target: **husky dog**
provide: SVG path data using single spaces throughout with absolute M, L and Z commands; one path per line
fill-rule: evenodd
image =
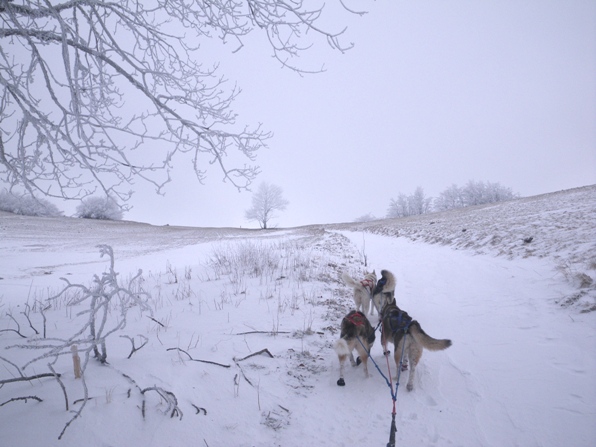
M 365 314 L 359 311 L 352 310 L 342 319 L 340 339 L 335 342 L 334 348 L 338 356 L 340 367 L 340 377 L 336 384 L 339 386 L 344 386 L 345 382 L 343 377 L 346 358 L 349 358 L 352 366 L 357 366 L 361 361 L 364 366 L 365 377 L 369 377 L 367 366 L 367 362 L 370 350 L 375 340 L 375 330 L 371 325 Z M 355 348 L 360 356 L 355 362 L 352 352 Z
M 412 391 L 415 371 L 416 367 L 423 353 L 423 348 L 434 351 L 447 349 L 452 344 L 451 340 L 446 339 L 438 340 L 433 338 L 426 334 L 417 321 L 412 319 L 407 313 L 399 308 L 395 303 L 395 301 L 391 301 L 383 307 L 381 312 L 382 330 L 382 336 L 381 340 L 385 353 L 387 341 L 394 343 L 394 358 L 397 369 L 401 367 L 400 360 L 403 348 L 404 356 L 404 360 L 410 362 L 410 369 L 407 387 L 407 391 Z M 402 347 L 405 339 L 405 348 Z
M 372 292 L 373 309 L 371 312 L 371 316 L 374 312 L 375 307 L 380 316 L 380 311 L 386 304 L 395 300 L 394 295 L 396 284 L 395 276 L 389 270 L 381 270 L 381 276 Z
M 370 273 L 365 271 L 365 275 L 363 279 L 359 281 L 356 280 L 346 273 L 342 273 L 342 278 L 345 284 L 353 288 L 354 292 L 353 297 L 355 304 L 357 310 L 361 310 L 366 314 L 368 313 L 373 289 L 377 282 L 377 277 L 374 270 Z

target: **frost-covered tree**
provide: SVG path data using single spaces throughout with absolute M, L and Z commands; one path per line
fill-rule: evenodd
M 408 196 L 400 192 L 397 199 L 390 199 L 390 204 L 387 213 L 387 218 L 396 218 L 429 213 L 432 207 L 432 198 L 426 197 L 422 187 L 417 187 L 415 191 L 412 195 Z
M 491 203 L 503 201 L 510 200 L 517 198 L 518 194 L 513 193 L 512 189 L 508 187 L 503 186 L 498 183 L 487 182 L 485 190 L 485 203 Z
M 408 203 L 411 215 L 418 215 L 425 214 L 430 212 L 432 207 L 432 198 L 426 196 L 422 187 L 417 187 L 413 194 L 408 199 Z
M 121 220 L 123 216 L 123 213 L 116 200 L 110 197 L 88 197 L 90 198 L 83 199 L 76 209 L 76 216 L 80 218 L 104 220 Z
M 270 220 L 277 217 L 276 212 L 285 210 L 289 202 L 283 198 L 283 190 L 278 186 L 264 182 L 259 185 L 259 187 L 253 195 L 252 200 L 252 206 L 245 213 L 246 219 L 250 221 L 257 221 L 262 229 L 267 229 Z
M 391 198 L 389 207 L 387 213 L 387 218 L 393 218 L 404 217 L 409 215 L 408 202 L 407 197 L 404 193 L 399 193 L 397 199 Z
M 379 219 L 371 213 L 370 212 L 354 219 L 354 222 L 358 223 L 367 222 L 373 221 Z
M 56 206 L 47 200 L 24 195 L 16 195 L 6 191 L 0 192 L 0 210 L 16 214 L 31 216 L 48 217 L 57 217 L 63 214 Z
M 519 196 L 513 193 L 511 188 L 505 187 L 497 183 L 477 181 L 470 180 L 464 187 L 460 187 L 453 185 L 441 193 L 435 203 L 436 210 L 446 210 L 469 206 L 491 203 L 514 199 Z
M 465 206 L 465 203 L 462 188 L 458 187 L 457 185 L 454 184 L 439 194 L 439 195 L 435 200 L 435 210 L 440 211 L 458 208 Z
M 273 56 L 284 66 L 300 72 L 293 59 L 317 40 L 324 40 L 334 49 L 344 51 L 352 46 L 339 42 L 344 29 L 328 32 L 320 21 L 323 6 L 300 1 L 268 0 L 229 1 L 225 0 L 122 0 L 113 2 L 94 0 L 0 0 L 0 180 L 29 192 L 67 199 L 79 199 L 99 193 L 117 198 L 120 204 L 131 196 L 131 184 L 142 179 L 155 186 L 158 194 L 170 179 L 169 173 L 175 159 L 183 153 L 189 154 L 199 183 L 205 179 L 207 165 L 216 165 L 225 180 L 239 189 L 247 189 L 259 171 L 254 158 L 271 135 L 259 126 L 250 127 L 239 123 L 231 105 L 239 91 L 229 86 L 201 44 L 220 40 L 231 45 L 233 52 L 240 50 L 249 34 L 260 33 L 270 45 Z

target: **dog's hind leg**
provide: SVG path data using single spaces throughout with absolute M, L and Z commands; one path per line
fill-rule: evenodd
M 344 339 L 340 339 L 336 341 L 334 348 L 338 356 L 340 367 L 340 377 L 337 382 L 337 386 L 345 386 L 344 374 L 345 364 L 347 358 L 352 356 L 351 352 L 352 348 L 350 347 L 348 342 Z
M 370 299 L 368 299 L 368 294 L 364 294 L 360 295 L 360 300 L 362 303 L 362 312 L 364 315 L 368 314 L 368 310 L 370 307 Z
M 349 357 L 351 365 L 354 366 L 358 366 L 359 363 L 354 359 L 353 353 L 350 353 Z
M 360 311 L 361 311 L 362 307 L 362 302 L 360 298 L 360 296 L 356 290 L 354 293 L 353 299 L 355 304 L 355 310 Z
M 355 346 L 364 369 L 365 377 L 369 377 L 368 369 L 367 366 L 367 362 L 369 354 L 369 352 L 365 347 L 363 344 L 362 340 L 359 339 L 357 344 Z
M 375 308 L 376 310 L 378 315 L 381 315 L 381 308 L 382 310 L 384 304 L 382 295 L 377 295 L 370 298 L 371 304 L 371 315 L 374 315 Z
M 360 299 L 362 304 L 362 311 L 365 315 L 368 314 L 370 305 L 370 300 L 368 296 L 364 294 L 362 294 Z
M 414 383 L 416 367 L 422 355 L 422 347 L 416 344 L 411 344 L 407 350 L 408 352 L 408 357 L 410 361 L 410 368 L 407 386 L 407 391 L 412 391 L 414 388 Z
M 339 358 L 340 368 L 340 376 L 337 382 L 338 387 L 339 386 L 345 386 L 344 373 L 345 361 L 347 356 L 345 355 L 339 355 L 338 358 Z
M 394 359 L 396 367 L 395 377 L 393 377 L 397 380 L 399 375 L 400 363 L 402 351 L 403 342 L 404 342 L 403 338 L 396 344 L 394 344 Z

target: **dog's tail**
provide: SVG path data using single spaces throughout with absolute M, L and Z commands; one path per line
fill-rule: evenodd
M 341 357 L 350 355 L 350 351 L 347 343 L 345 339 L 341 338 L 335 342 L 334 347 L 335 352 L 336 351 L 337 355 Z
M 418 322 L 414 321 L 410 327 L 409 332 L 419 344 L 420 344 L 426 349 L 433 351 L 443 350 L 446 349 L 452 345 L 451 340 L 447 339 L 436 339 L 432 337 L 425 333 Z
M 342 280 L 343 278 L 344 283 L 350 287 L 357 288 L 363 288 L 362 284 L 358 281 L 354 280 L 348 273 L 344 272 L 342 275 Z

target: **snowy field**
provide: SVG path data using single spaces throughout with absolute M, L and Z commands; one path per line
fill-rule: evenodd
M 0 212 L 0 446 L 176 447 L 181 446 L 387 446 L 393 402 L 386 381 L 371 363 L 369 379 L 360 367 L 346 369 L 346 387 L 338 387 L 339 364 L 331 345 L 337 339 L 341 317 L 353 307 L 351 291 L 339 279 L 344 270 L 358 278 L 366 268 L 391 270 L 397 277 L 396 302 L 413 316 L 432 337 L 452 339 L 454 345 L 444 352 L 425 352 L 416 373 L 413 392 L 400 385 L 396 405 L 396 446 L 596 446 L 596 185 L 512 202 L 409 218 L 356 224 L 324 225 L 270 231 L 158 227 L 130 222 L 106 222 L 61 218 L 31 218 Z M 94 332 L 105 341 L 106 364 L 94 360 L 90 338 L 90 308 L 98 311 Z M 84 377 L 75 379 L 70 345 L 78 345 Z M 378 340 L 372 349 L 372 358 L 386 376 L 387 364 Z M 115 275 L 110 276 L 110 255 L 100 256 L 100 243 L 113 248 Z

